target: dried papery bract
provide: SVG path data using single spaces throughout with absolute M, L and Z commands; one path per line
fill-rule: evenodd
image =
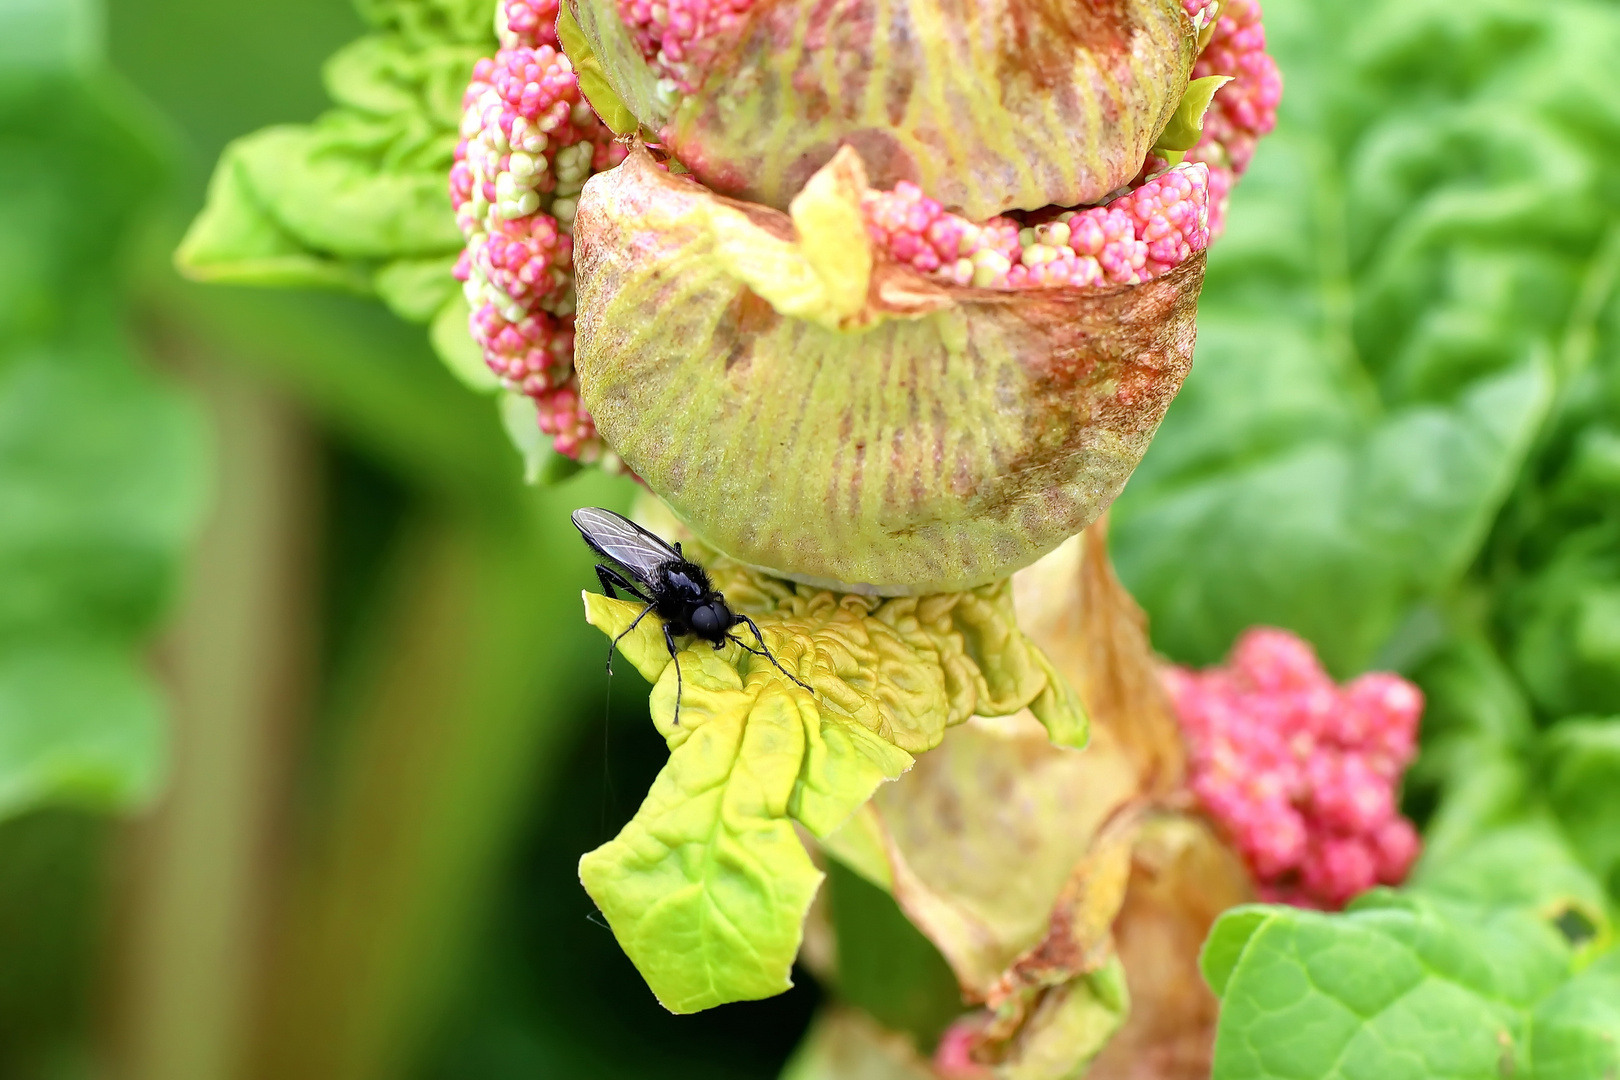
M 1081 3 L 1023 0 L 763 0 L 683 6 L 726 10 L 683 46 L 704 56 L 702 64 L 676 60 L 620 17 L 638 6 L 617 0 L 575 0 L 570 4 L 618 96 L 709 188 L 780 209 L 842 144 L 859 148 L 880 188 L 908 179 L 973 218 L 1008 210 L 1094 203 L 1132 179 L 1181 99 L 1196 51 L 1197 32 L 1177 0 L 1091 0 Z
M 942 285 L 874 254 L 851 200 L 859 160 L 848 150 L 808 183 L 792 214 L 721 198 L 688 178 L 672 175 L 639 149 L 617 170 L 591 178 L 582 197 L 576 224 L 579 345 L 575 359 L 586 404 L 605 438 L 702 538 L 734 558 L 798 580 L 890 594 L 950 591 L 993 581 L 1038 558 L 1098 517 L 1127 480 L 1190 366 L 1202 252 L 1149 283 L 1131 286 L 997 291 Z M 837 244 L 820 233 L 836 225 Z

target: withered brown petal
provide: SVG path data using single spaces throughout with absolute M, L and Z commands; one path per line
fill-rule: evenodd
M 1162 797 L 1180 788 L 1185 777 L 1185 748 L 1171 704 L 1159 677 L 1159 664 L 1148 637 L 1146 616 L 1115 575 L 1107 551 L 1106 517 L 1012 579 L 1019 624 L 1077 690 L 1092 722 L 1093 738 L 1116 741 L 1138 771 L 1144 796 Z
M 584 401 L 612 447 L 705 541 L 741 561 L 799 581 L 892 595 L 960 590 L 998 579 L 1049 551 L 1102 514 L 1134 469 L 1190 366 L 1204 259 L 1201 252 L 1155 281 L 1133 286 L 997 291 L 942 287 L 890 262 L 873 267 L 866 311 L 840 329 L 781 314 L 737 276 L 735 251 L 743 224 L 754 228 L 778 263 L 797 234 L 787 214 L 720 198 L 689 178 L 671 175 L 638 148 L 620 168 L 592 177 L 581 198 L 575 233 L 579 301 L 576 363 Z M 720 252 L 713 223 L 724 220 L 728 249 Z
M 1099 831 L 1118 808 L 1134 799 L 1137 784 L 1130 763 L 1106 746 L 1094 746 L 1082 752 L 1053 746 L 1044 730 L 1028 714 L 995 720 L 977 718 L 949 732 L 939 747 L 920 757 L 910 773 L 879 791 L 872 804 L 887 841 L 894 897 L 913 923 L 935 943 L 955 971 L 967 998 L 981 1001 L 990 999 L 1006 971 L 1050 935 L 1054 908 L 1072 891 L 1076 869 L 1087 866 Z
M 1226 908 L 1252 900 L 1252 887 L 1241 861 L 1201 820 L 1168 815 L 1149 822 L 1139 834 L 1123 908 L 1114 925 L 1114 940 L 1126 970 L 1131 1003 L 1129 1020 L 1092 1065 L 1086 1080 L 1208 1080 L 1218 1003 L 1200 976 L 1197 962 L 1200 947 L 1216 917 Z

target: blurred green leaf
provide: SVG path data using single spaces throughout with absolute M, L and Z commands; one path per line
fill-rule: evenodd
M 1531 1058 L 1534 1064 L 1534 1080 L 1587 1080 L 1620 1075 L 1620 953 L 1610 953 L 1545 1000 L 1534 1013 Z
M 0 522 L 0 648 L 42 632 L 74 634 L 88 628 L 97 633 L 136 637 L 153 623 L 173 588 L 179 559 L 201 509 L 205 493 L 204 440 L 199 417 L 191 406 L 116 353 L 81 355 L 60 351 L 25 355 L 0 370 Z
M 159 695 L 136 657 L 175 586 L 181 557 L 203 507 L 206 479 L 202 425 L 192 404 L 136 366 L 119 341 L 118 266 L 125 235 L 162 175 L 160 142 L 138 100 L 97 67 L 85 37 L 100 11 L 82 3 L 32 1 L 0 11 L 0 39 L 18 32 L 48 59 L 58 47 L 72 60 L 11 67 L 0 80 L 0 708 L 0 817 L 42 802 L 70 802 L 102 809 L 128 806 L 152 796 L 162 770 L 164 735 Z
M 494 33 L 493 5 L 486 0 L 357 0 L 356 5 L 365 19 L 373 25 L 400 33 L 410 40 L 429 41 L 446 40 L 473 43 L 492 42 Z
M 1620 884 L 1620 718 L 1567 720 L 1550 729 L 1544 741 L 1547 769 L 1545 789 L 1548 801 L 1584 861 L 1603 883 Z
M 1253 168 L 1235 194 L 1227 234 L 1212 251 L 1195 368 L 1116 511 L 1116 552 L 1122 575 L 1152 615 L 1156 641 L 1178 660 L 1214 661 L 1243 627 L 1263 622 L 1299 630 L 1340 671 L 1363 669 L 1416 602 L 1447 594 L 1479 557 L 1495 521 L 1567 398 L 1577 364 L 1569 362 L 1571 324 L 1591 307 L 1610 257 L 1603 238 L 1616 198 L 1613 97 L 1594 77 L 1620 42 L 1620 15 L 1603 3 L 1569 0 L 1528 7 L 1498 0 L 1469 5 L 1382 2 L 1352 10 L 1320 0 L 1269 0 L 1267 34 L 1288 83 L 1276 134 L 1261 144 Z M 1602 611 L 1591 615 L 1594 648 L 1602 649 Z
M 69 803 L 90 808 L 112 810 L 141 804 L 154 795 L 163 772 L 166 741 L 163 706 L 149 676 L 142 670 L 126 642 L 115 637 L 105 641 L 74 639 L 53 643 L 7 644 L 0 648 L 0 818 L 42 803 Z

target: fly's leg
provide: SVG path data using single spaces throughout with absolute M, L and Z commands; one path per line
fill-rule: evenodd
M 672 632 L 668 623 L 663 623 L 663 631 L 668 651 L 677 674 L 677 698 L 674 714 L 674 725 L 679 726 L 680 709 L 683 693 L 683 686 L 682 675 L 678 660 L 678 650 Z
M 598 563 L 595 568 L 606 595 L 611 598 L 618 599 L 615 585 L 624 590 L 632 596 L 648 605 L 628 628 L 611 641 L 607 657 L 606 670 L 611 677 L 612 671 L 612 660 L 619 641 L 633 630 L 652 609 L 652 602 L 636 586 L 610 567 Z
M 596 564 L 595 569 L 605 593 L 609 598 L 618 599 L 618 594 L 614 588 L 617 586 L 644 603 L 651 603 L 650 598 L 644 594 L 638 587 L 612 568 L 602 564 Z
M 736 617 L 739 621 L 748 625 L 755 635 L 761 648 L 757 651 L 736 637 L 731 638 L 741 647 L 752 654 L 764 657 L 779 671 L 800 687 L 813 694 L 814 690 L 809 686 L 782 666 L 770 652 L 756 623 L 745 614 L 737 613 Z
M 646 615 L 653 611 L 653 606 L 649 603 L 630 625 L 627 629 L 611 640 L 607 660 L 607 671 L 610 677 L 612 673 L 612 660 L 619 641 L 635 629 Z M 668 631 L 666 626 L 666 638 L 668 635 Z

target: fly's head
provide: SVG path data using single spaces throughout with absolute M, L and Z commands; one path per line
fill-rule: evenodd
M 732 626 L 738 622 L 738 618 L 731 612 L 723 597 L 716 593 L 708 601 L 693 608 L 687 619 L 693 633 L 700 638 L 718 645 L 725 640 Z

